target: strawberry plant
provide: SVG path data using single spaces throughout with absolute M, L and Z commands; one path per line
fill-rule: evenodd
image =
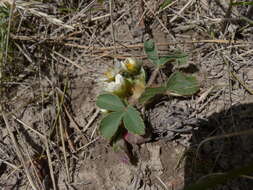
M 122 162 L 129 162 L 129 152 L 125 143 L 136 144 L 145 142 L 145 125 L 140 113 L 138 111 L 134 106 L 135 104 L 139 102 L 143 104 L 150 101 L 156 94 L 163 94 L 175 96 L 186 96 L 194 94 L 198 91 L 198 83 L 195 77 L 187 75 L 179 71 L 176 71 L 169 76 L 166 82 L 159 87 L 154 88 L 148 87 L 150 84 L 146 84 L 146 73 L 140 62 L 132 58 L 127 58 L 125 61 L 116 63 L 114 67 L 109 69 L 105 74 L 103 93 L 97 97 L 96 104 L 104 114 L 104 116 L 100 123 L 99 131 L 101 135 L 112 143 L 114 151 L 120 155 Z M 188 56 L 184 53 L 179 51 L 166 56 L 159 56 L 154 42 L 151 40 L 144 43 L 144 49 L 148 58 L 155 66 L 157 71 L 163 68 L 165 64 L 170 63 L 174 65 L 174 67 L 178 68 L 183 65 L 186 65 Z
M 140 114 L 134 107 L 130 105 L 125 102 L 125 104 L 118 96 L 111 94 L 106 93 L 108 94 L 102 94 L 98 96 L 97 101 L 96 103 L 98 107 L 108 110 L 109 112 L 102 120 L 100 126 L 100 132 L 102 136 L 110 140 L 116 133 L 123 122 L 125 128 L 130 132 L 136 134 L 140 135 L 144 135 L 145 133 L 145 126 Z

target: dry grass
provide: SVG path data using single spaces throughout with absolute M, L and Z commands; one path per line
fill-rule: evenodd
M 91 157 L 97 143 L 107 148 L 97 133 L 97 120 L 99 113 L 94 104 L 96 96 L 99 92 L 99 78 L 107 67 L 113 65 L 114 60 L 121 60 L 127 57 L 137 57 L 144 60 L 145 66 L 150 67 L 143 50 L 143 39 L 154 38 L 161 54 L 175 50 L 182 49 L 190 55 L 189 63 L 196 66 L 199 70 L 198 75 L 201 85 L 201 89 L 198 95 L 193 98 L 195 110 L 191 117 L 207 117 L 214 113 L 213 109 L 225 109 L 230 106 L 244 101 L 253 94 L 253 74 L 252 70 L 253 44 L 252 30 L 253 17 L 247 14 L 252 10 L 251 6 L 233 6 L 226 0 L 209 2 L 205 0 L 175 1 L 162 9 L 158 8 L 162 1 L 148 0 L 128 1 L 95 1 L 43 1 L 1 0 L 0 6 L 8 10 L 9 15 L 0 19 L 6 25 L 0 25 L 1 36 L 0 40 L 4 47 L 0 53 L 1 62 L 0 69 L 1 114 L 0 127 L 0 150 L 2 146 L 8 146 L 9 151 L 0 152 L 0 186 L 19 186 L 19 189 L 44 189 L 85 188 L 88 183 L 82 184 L 76 177 L 82 161 Z M 207 138 L 204 142 L 229 136 L 225 134 L 218 137 Z M 166 188 L 164 181 L 158 175 L 157 180 Z M 211 107 L 223 103 L 222 107 Z M 7 30 L 2 30 L 3 26 L 8 26 Z M 6 169 L 1 169 L 1 165 L 6 165 Z M 230 133 L 238 135 L 244 132 Z M 23 177 L 17 179 L 18 174 Z

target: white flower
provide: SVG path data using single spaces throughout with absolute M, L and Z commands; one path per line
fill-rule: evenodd
M 117 74 L 115 77 L 115 81 L 110 82 L 106 83 L 105 82 L 105 86 L 104 90 L 107 92 L 109 92 L 119 96 L 120 97 L 126 97 L 128 96 L 131 89 L 130 90 L 130 85 L 128 81 L 124 79 L 122 75 L 121 74 Z
M 116 76 L 116 75 L 121 73 L 122 69 L 120 62 L 116 62 L 115 66 L 114 67 L 114 68 L 107 69 L 109 70 L 106 72 L 105 73 L 106 79 L 109 81 L 114 81 Z
M 145 88 L 145 72 L 141 65 L 141 63 L 137 61 L 133 58 L 127 58 L 125 61 L 121 62 L 116 62 L 116 63 L 113 68 L 108 69 L 108 70 L 109 71 L 105 72 L 105 76 L 102 81 L 103 81 L 103 90 L 106 92 L 112 93 L 120 97 L 120 98 L 124 98 L 129 97 L 134 94 L 139 95 Z
M 113 92 L 120 89 L 123 85 L 124 87 L 124 83 L 125 83 L 123 76 L 122 78 L 122 75 L 118 74 L 115 76 L 115 81 L 109 82 L 107 84 L 105 88 L 105 91 L 112 92 Z

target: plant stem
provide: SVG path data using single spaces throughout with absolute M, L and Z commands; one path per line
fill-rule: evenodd
M 146 86 L 146 87 L 150 87 L 154 82 L 159 72 L 160 68 L 158 66 L 152 73 L 152 74 Z

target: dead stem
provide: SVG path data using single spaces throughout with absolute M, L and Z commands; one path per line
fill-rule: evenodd
M 18 157 L 22 164 L 22 166 L 24 169 L 29 182 L 32 188 L 35 190 L 40 189 L 35 185 L 28 168 L 24 158 L 19 147 L 15 137 L 12 131 L 7 118 L 6 117 L 4 111 L 2 109 L 3 109 L 1 106 L 0 110 L 1 108 L 2 115 L 3 118 L 7 129 L 10 137 L 12 141 L 13 145 L 15 149 L 15 151 Z

